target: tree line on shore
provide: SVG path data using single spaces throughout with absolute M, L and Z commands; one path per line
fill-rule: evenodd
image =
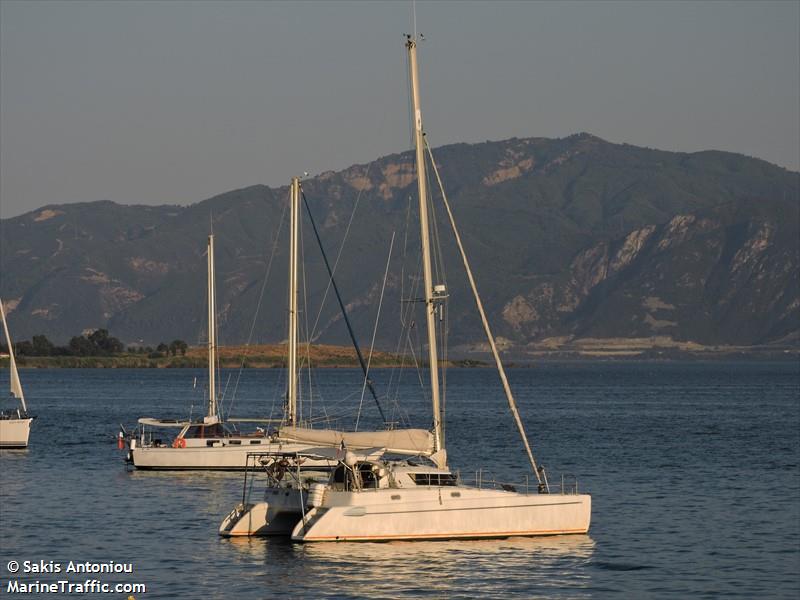
M 169 356 L 185 356 L 188 346 L 185 341 L 177 339 L 168 344 L 163 342 L 154 347 L 134 345 L 126 347 L 118 338 L 111 336 L 107 329 L 98 329 L 90 334 L 72 337 L 66 346 L 56 346 L 44 335 L 34 335 L 31 340 L 24 340 L 14 343 L 14 351 L 16 356 L 25 357 L 73 356 L 82 357 L 113 356 L 124 354 L 143 354 L 151 358 L 163 358 Z M 7 353 L 9 348 L 4 344 L 0 344 L 0 351 Z

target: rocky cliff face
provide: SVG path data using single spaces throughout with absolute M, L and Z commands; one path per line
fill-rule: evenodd
M 494 328 L 508 348 L 524 348 L 558 338 L 658 338 L 710 344 L 758 344 L 797 339 L 800 323 L 798 224 L 798 174 L 747 157 L 717 152 L 682 154 L 611 144 L 585 133 L 558 140 L 535 138 L 442 147 L 435 154 Z M 225 194 L 189 207 L 120 206 L 106 202 L 51 206 L 3 222 L 1 292 L 17 339 L 43 333 L 59 342 L 86 329 L 105 327 L 128 343 L 178 338 L 201 342 L 205 326 L 205 245 L 209 216 L 213 214 L 216 239 L 221 336 L 228 343 L 251 341 L 274 342 L 285 337 L 286 190 L 257 186 Z M 406 301 L 419 295 L 414 167 L 411 152 L 307 179 L 303 187 L 332 262 L 348 231 L 336 278 L 362 339 L 370 339 L 392 234 L 395 240 L 378 341 L 382 347 L 393 350 Z M 328 282 L 307 224 L 304 250 L 308 325 L 319 341 L 346 343 L 346 335 L 332 298 L 319 310 Z M 448 268 L 448 323 L 456 349 L 479 347 L 481 332 L 448 232 L 435 241 Z
M 797 330 L 797 308 L 800 304 L 797 275 L 800 270 L 796 249 L 770 242 L 777 228 L 775 223 L 758 219 L 727 226 L 722 220 L 691 215 L 675 215 L 668 223 L 639 228 L 618 239 L 599 242 L 578 253 L 563 272 L 514 297 L 504 306 L 502 314 L 516 342 L 560 335 L 587 337 L 631 337 L 668 336 L 705 343 L 763 343 Z

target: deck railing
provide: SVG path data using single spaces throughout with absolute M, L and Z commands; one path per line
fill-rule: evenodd
M 474 480 L 466 479 L 461 476 L 460 472 L 456 472 L 459 484 L 471 485 L 480 489 L 498 489 L 525 494 L 524 495 L 545 493 L 539 490 L 546 489 L 549 494 L 575 495 L 579 493 L 578 480 L 574 474 L 562 474 L 559 483 L 549 482 L 545 488 L 535 480 L 531 482 L 530 477 L 526 475 L 523 482 L 515 482 L 501 481 L 495 478 L 493 474 L 487 470 L 479 469 L 474 472 Z

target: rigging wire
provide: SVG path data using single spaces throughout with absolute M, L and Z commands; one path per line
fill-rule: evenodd
M 518 410 L 512 393 L 485 313 L 466 255 L 450 206 L 430 148 L 425 138 L 425 147 L 428 151 L 439 186 L 444 206 L 446 209 L 451 226 L 466 272 L 470 285 L 498 371 L 507 399 L 508 403 L 524 445 L 535 476 L 539 484 L 549 491 L 549 486 L 545 478 L 543 482 L 542 474 L 538 468 L 531 448 Z
M 408 257 L 408 238 L 411 227 L 411 218 L 413 199 L 409 195 L 407 207 L 403 247 L 401 258 L 401 309 L 399 315 L 401 328 L 395 353 L 402 357 L 401 364 L 398 368 L 394 369 L 390 381 L 390 390 L 394 385 L 393 400 L 393 406 L 395 414 L 399 414 L 401 419 L 405 418 L 406 423 L 410 423 L 407 414 L 402 411 L 399 400 L 402 377 L 405 371 L 406 360 L 410 355 L 417 378 L 418 385 L 424 395 L 427 391 L 422 378 L 421 367 L 415 349 L 419 341 L 415 343 L 411 336 L 418 333 L 413 317 L 418 298 L 419 288 L 421 281 L 421 257 L 417 257 L 417 266 L 415 275 L 406 275 L 406 264 Z M 413 283 L 407 292 L 406 290 L 406 281 L 409 277 Z M 393 377 L 397 372 L 397 379 Z
M 329 275 L 329 279 L 328 286 L 333 288 L 336 297 L 360 364 L 365 376 L 365 384 L 368 386 L 373 397 L 384 424 L 388 424 L 386 418 L 371 380 L 368 378 L 368 367 L 365 362 L 347 313 L 346 309 L 338 289 L 335 279 L 322 243 L 305 194 L 301 190 L 301 195 L 311 224 L 322 255 L 324 263 Z
M 416 0 L 412 0 L 413 25 L 414 39 L 416 39 L 417 35 L 417 29 L 416 8 Z
M 277 251 L 277 247 L 282 229 L 288 205 L 284 204 L 277 230 L 275 232 L 271 253 L 266 266 L 266 270 L 259 294 L 255 312 L 250 328 L 245 346 L 246 349 L 242 356 L 234 386 L 233 394 L 228 411 L 228 418 L 229 418 L 238 389 L 247 356 L 247 349 L 249 349 L 254 333 L 266 288 L 270 275 L 273 262 Z
M 371 363 L 381 311 L 391 259 L 395 237 L 395 231 L 392 234 L 388 256 L 378 305 L 376 318 L 366 368 L 364 375 L 364 381 L 362 386 L 361 397 L 355 427 L 357 432 L 362 409 L 365 392 L 370 381 L 369 376 L 369 370 Z
M 327 297 L 332 286 L 333 278 L 335 274 L 353 223 L 363 193 L 366 188 L 362 187 L 358 192 L 349 220 L 332 269 L 331 274 L 320 304 L 320 308 L 313 326 L 309 340 L 312 341 L 315 339 L 317 329 L 326 301 Z M 373 163 L 368 163 L 363 177 L 368 178 L 369 171 Z

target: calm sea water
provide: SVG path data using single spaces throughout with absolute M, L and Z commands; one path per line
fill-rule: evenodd
M 222 518 L 241 497 L 241 475 L 233 474 L 127 472 L 113 439 L 120 423 L 132 425 L 139 416 L 182 417 L 202 407 L 201 383 L 193 389 L 193 370 L 24 370 L 21 375 L 35 420 L 29 450 L 0 452 L 0 596 L 7 597 L 8 561 L 114 561 L 133 564 L 133 574 L 92 576 L 107 582 L 146 583 L 146 598 L 471 598 L 695 598 L 700 597 L 797 598 L 800 592 L 800 373 L 796 363 L 572 363 L 509 371 L 536 452 L 553 479 L 563 472 L 577 475 L 581 488 L 594 496 L 590 535 L 491 541 L 298 545 L 282 539 L 223 540 L 215 533 Z M 452 370 L 448 372 L 447 441 L 452 465 L 466 476 L 483 467 L 501 480 L 524 480 L 526 462 L 493 370 Z M 276 414 L 281 400 L 282 370 L 250 370 L 243 373 L 235 395 L 234 415 Z M 316 373 L 318 387 L 312 411 L 350 414 L 362 395 L 356 371 L 324 370 Z M 427 409 L 414 372 L 398 374 L 383 370 L 374 377 L 380 390 L 389 388 L 416 425 L 425 425 Z M 17 576 L 20 581 L 81 580 L 87 576 L 61 574 Z M 378 411 L 364 399 L 362 427 L 373 422 Z M 231 399 L 236 373 L 225 374 Z

